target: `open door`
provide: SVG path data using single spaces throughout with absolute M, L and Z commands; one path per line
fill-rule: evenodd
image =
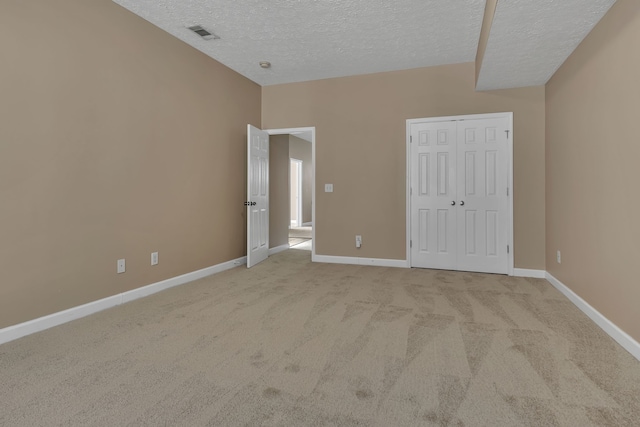
M 248 156 L 247 179 L 247 231 L 247 269 L 267 259 L 269 250 L 269 137 L 268 133 L 248 124 L 247 152 Z

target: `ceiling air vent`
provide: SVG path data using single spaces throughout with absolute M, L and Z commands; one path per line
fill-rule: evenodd
M 207 40 L 216 39 L 220 39 L 220 37 L 209 31 L 199 25 L 195 25 L 187 28 L 200 36 L 204 39 Z

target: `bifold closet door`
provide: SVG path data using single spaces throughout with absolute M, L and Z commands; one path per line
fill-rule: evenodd
M 410 128 L 411 142 L 410 164 L 411 170 L 410 196 L 411 200 L 411 266 L 416 267 L 496 273 L 506 274 L 508 270 L 508 220 L 509 208 L 507 191 L 508 185 L 508 157 L 507 132 L 510 120 L 502 118 L 456 120 L 441 122 L 413 123 Z

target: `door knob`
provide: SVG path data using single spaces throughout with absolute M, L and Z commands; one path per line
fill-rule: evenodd
M 462 200 L 460 203 L 461 206 L 464 206 L 465 204 L 464 200 L 463 202 Z
M 256 202 L 252 202 L 251 205 L 254 206 L 258 203 Z
M 452 201 L 451 204 L 453 206 L 455 206 L 456 202 L 454 201 Z

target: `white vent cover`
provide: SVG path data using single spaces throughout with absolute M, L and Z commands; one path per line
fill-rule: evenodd
M 201 37 L 206 40 L 216 39 L 220 39 L 220 37 L 199 25 L 194 25 L 196 26 L 192 26 L 188 27 L 188 29 L 199 35 Z

